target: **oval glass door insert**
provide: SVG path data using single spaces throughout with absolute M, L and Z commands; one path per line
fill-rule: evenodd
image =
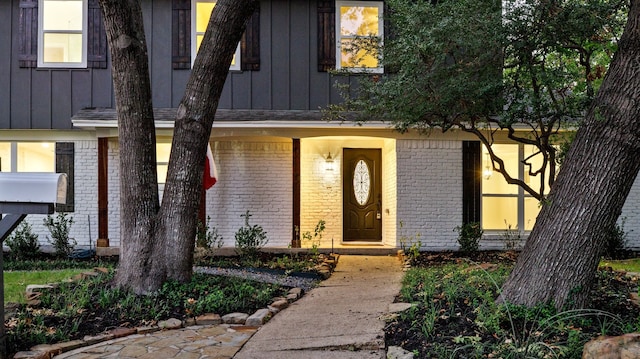
M 368 165 L 363 160 L 359 160 L 355 167 L 353 175 L 353 185 L 355 197 L 357 202 L 361 205 L 365 205 L 369 199 L 370 193 L 371 184 L 370 179 L 370 174 Z

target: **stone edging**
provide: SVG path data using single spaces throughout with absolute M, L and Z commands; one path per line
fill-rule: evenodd
M 158 325 L 132 328 L 116 328 L 94 336 L 86 336 L 82 339 L 75 340 L 53 344 L 42 344 L 34 346 L 28 351 L 22 351 L 15 354 L 13 359 L 49 359 L 57 355 L 79 348 L 135 334 L 147 334 L 163 330 L 174 330 L 197 325 L 209 325 L 230 324 L 243 325 L 249 327 L 258 327 L 264 324 L 273 316 L 304 295 L 304 289 L 295 287 L 290 289 L 285 297 L 275 297 L 267 308 L 261 308 L 251 315 L 244 313 L 230 313 L 222 316 L 212 313 L 204 314 L 194 318 L 188 318 L 183 321 L 175 318 L 159 321 Z M 59 283 L 53 283 L 44 285 L 28 285 L 26 291 L 27 301 L 34 305 L 38 305 L 42 290 L 55 288 Z M 323 279 L 329 278 L 337 263 L 339 255 L 334 254 L 326 257 L 317 269 Z M 72 278 L 73 281 L 97 276 L 108 272 L 107 268 L 95 268 L 90 272 L 84 272 Z

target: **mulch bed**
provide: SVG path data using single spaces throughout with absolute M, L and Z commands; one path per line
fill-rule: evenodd
M 396 320 L 387 324 L 386 331 L 386 346 L 400 346 L 406 350 L 416 352 L 416 358 L 438 358 L 439 353 L 434 347 L 445 347 L 451 350 L 462 347 L 466 344 L 455 343 L 454 338 L 480 336 L 480 343 L 485 343 L 489 348 L 491 343 L 504 342 L 504 338 L 485 331 L 476 324 L 476 311 L 472 301 L 462 300 L 453 303 L 448 303 L 443 312 L 460 314 L 450 316 L 444 315 L 436 320 L 434 334 L 426 340 L 416 324 L 409 321 Z M 625 322 L 635 327 L 640 315 L 640 307 L 630 299 L 630 293 L 638 293 L 637 279 L 629 276 L 622 272 L 615 272 L 610 269 L 600 269 L 597 277 L 598 283 L 593 292 L 593 300 L 590 308 L 604 311 L 617 315 Z M 467 262 L 471 261 L 475 263 L 491 263 L 514 264 L 519 254 L 513 251 L 482 251 L 469 255 L 455 252 L 435 253 L 423 253 L 412 263 L 412 267 L 426 267 L 446 264 Z M 593 320 L 591 326 L 586 325 L 579 328 L 585 337 L 596 337 L 601 334 L 602 326 L 598 320 Z M 468 350 L 459 350 L 456 354 L 455 358 L 477 357 L 470 345 Z M 532 323 L 515 322 L 516 332 L 521 332 L 523 327 Z M 511 322 L 505 322 L 500 325 L 507 332 L 511 332 Z M 553 342 L 567 342 L 568 337 L 554 337 Z M 414 318 L 418 319 L 423 316 L 418 312 Z M 482 357 L 492 357 L 485 353 Z M 623 333 L 608 333 L 614 335 Z

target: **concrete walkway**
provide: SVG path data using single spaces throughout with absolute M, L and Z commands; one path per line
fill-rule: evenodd
M 312 290 L 259 329 L 233 358 L 236 359 L 259 359 L 318 358 L 329 359 L 338 358 L 342 359 L 385 358 L 383 322 L 380 318 L 388 309 L 400 289 L 402 274 L 401 262 L 395 257 L 387 256 L 360 256 L 342 255 L 332 276 L 318 287 Z
M 364 256 L 342 255 L 331 277 L 275 316 L 261 328 L 229 325 L 195 326 L 181 329 L 131 335 L 72 350 L 53 357 L 57 359 L 78 359 L 121 358 L 159 359 L 172 358 L 195 359 L 215 358 L 224 359 L 315 359 L 346 359 L 385 358 L 384 323 L 380 318 L 389 308 L 399 290 L 402 276 L 401 262 L 394 256 Z M 33 356 L 28 355 L 20 358 L 45 358 L 32 351 Z

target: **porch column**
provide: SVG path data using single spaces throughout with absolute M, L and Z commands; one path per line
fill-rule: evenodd
M 108 230 L 108 138 L 103 137 L 98 139 L 98 232 L 97 247 L 109 247 Z
M 301 199 L 300 190 L 300 139 L 296 138 L 293 138 L 293 176 L 293 206 L 292 211 L 294 228 L 293 229 L 293 235 L 291 245 L 294 248 L 301 248 L 300 233 L 300 197 Z

